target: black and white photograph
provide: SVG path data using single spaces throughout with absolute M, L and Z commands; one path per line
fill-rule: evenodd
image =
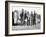
M 9 35 L 27 35 L 40 34 L 44 34 L 45 32 L 45 4 L 44 3 L 36 2 L 24 2 L 20 1 L 22 2 L 18 1 L 6 1 L 5 4 L 5 29 L 6 33 L 4 34 Z
M 12 10 L 13 8 L 12 15 L 12 21 L 13 25 L 12 23 L 13 29 L 11 30 L 34 30 L 32 29 L 36 30 L 34 29 L 40 29 L 41 21 L 41 17 L 40 13 L 36 13 L 40 11 L 40 8 L 35 7 L 37 8 L 33 7 L 35 8 L 29 7 L 22 7 L 24 8 L 17 6 L 19 7 L 13 7 Z

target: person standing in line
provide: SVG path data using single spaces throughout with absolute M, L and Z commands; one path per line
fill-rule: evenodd
M 24 20 L 24 9 L 22 9 L 22 13 L 20 14 L 21 20 L 21 24 L 23 24 Z
M 30 19 L 29 12 L 27 12 L 27 24 L 29 27 L 30 23 Z
M 24 19 L 24 24 L 27 25 L 27 10 L 25 10 Z
M 31 25 L 35 24 L 33 22 L 34 16 L 32 10 L 31 13 Z
M 14 12 L 12 10 L 12 25 L 14 25 Z
M 34 15 L 33 24 L 36 25 L 36 14 L 34 10 Z

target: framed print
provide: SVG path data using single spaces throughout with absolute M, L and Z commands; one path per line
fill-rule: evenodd
M 5 34 L 6 36 L 10 36 L 23 35 L 29 35 L 40 34 L 44 34 L 45 32 L 45 3 L 35 2 L 26 2 L 22 1 L 24 2 L 20 1 L 22 2 L 18 1 L 5 1 Z

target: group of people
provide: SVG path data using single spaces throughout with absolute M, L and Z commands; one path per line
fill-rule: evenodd
M 22 13 L 20 15 L 21 19 L 21 23 L 24 24 L 26 23 L 28 25 L 34 25 L 35 24 L 36 26 L 36 14 L 34 10 L 34 15 L 32 11 L 30 15 L 28 11 L 26 12 L 25 10 L 25 14 L 23 9 L 22 8 Z
M 24 9 L 22 9 L 22 13 L 21 12 L 19 16 L 20 16 L 20 19 L 19 20 L 21 21 L 21 23 L 17 23 L 19 17 L 16 17 L 16 16 L 18 16 L 18 15 L 16 15 L 17 14 L 17 11 L 15 11 L 16 12 L 16 14 L 14 12 L 12 12 L 12 19 L 13 21 L 12 22 L 13 22 L 13 25 L 34 25 L 35 24 L 36 25 L 36 14 L 34 10 L 34 15 L 33 12 L 31 11 L 31 14 L 29 13 L 30 12 L 25 10 L 25 12 L 24 12 Z M 16 19 L 14 20 L 14 19 Z M 14 22 L 16 22 L 14 23 Z M 14 16 L 15 16 L 15 17 Z

